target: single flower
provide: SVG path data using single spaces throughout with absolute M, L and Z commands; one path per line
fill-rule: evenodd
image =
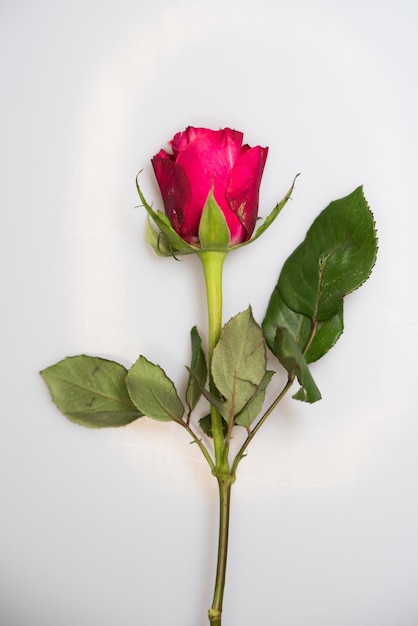
M 177 133 L 169 144 L 172 150 L 172 154 L 163 149 L 151 160 L 163 200 L 165 212 L 174 230 L 184 241 L 193 246 L 199 246 L 199 227 L 203 211 L 210 192 L 223 213 L 230 235 L 229 246 L 234 246 L 249 240 L 254 230 L 258 213 L 259 189 L 268 151 L 266 147 L 243 145 L 243 133 L 227 128 L 219 130 L 189 127 L 183 132 Z

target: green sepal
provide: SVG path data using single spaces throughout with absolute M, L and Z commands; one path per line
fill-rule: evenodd
M 301 174 L 297 174 L 294 179 L 291 186 L 285 195 L 280 202 L 278 202 L 271 212 L 264 220 L 262 224 L 258 227 L 253 235 L 250 240 L 239 245 L 234 247 L 239 247 L 244 245 L 248 245 L 260 237 L 271 225 L 285 206 L 290 198 L 293 192 L 295 184 L 297 177 Z
M 280 294 L 277 284 L 272 293 L 262 325 L 263 333 L 269 348 L 273 351 L 277 327 L 287 328 L 295 342 L 303 353 L 307 363 L 315 362 L 331 349 L 341 335 L 344 329 L 343 316 L 343 303 L 337 314 L 327 320 L 316 324 L 312 339 L 313 320 L 309 317 L 294 311 L 287 306 Z
M 132 366 L 127 375 L 126 380 L 128 391 L 132 401 L 144 415 L 159 421 L 179 421 L 182 417 L 184 412 L 184 408 L 178 396 L 174 383 L 169 379 L 164 371 L 161 367 L 150 362 L 144 356 L 140 356 L 136 363 Z
M 345 197 L 330 203 L 326 209 L 315 219 L 304 240 L 287 260 L 284 265 L 278 281 L 278 288 L 283 299 L 291 309 L 320 321 L 326 320 L 337 314 L 341 307 L 343 297 L 358 288 L 367 280 L 375 263 L 377 251 L 377 241 L 373 216 L 364 197 L 362 187 L 358 187 L 355 191 Z
M 169 242 L 162 232 L 156 229 L 153 225 L 150 217 L 148 215 L 146 223 L 146 241 L 152 248 L 155 254 L 159 256 L 173 256 L 172 248 Z
M 201 339 L 196 326 L 191 329 L 191 345 L 192 349 L 191 364 L 189 370 L 189 376 L 186 391 L 186 402 L 189 408 L 190 413 L 192 412 L 201 396 L 203 388 L 207 379 L 207 368 L 205 355 L 201 346 Z
M 273 352 L 287 371 L 291 380 L 295 375 L 301 386 L 300 390 L 292 397 L 306 402 L 312 403 L 321 399 L 320 391 L 317 387 L 306 362 L 300 350 L 289 331 L 285 328 L 278 327 L 276 333 Z
M 266 372 L 266 348 L 262 330 L 253 317 L 251 307 L 238 314 L 226 323 L 221 332 L 220 338 L 213 351 L 212 364 L 212 373 L 214 384 L 226 402 L 222 414 L 229 415 L 229 419 L 237 415 L 255 394 L 261 383 Z
M 267 370 L 255 393 L 236 416 L 234 421 L 236 425 L 239 425 L 249 429 L 252 423 L 259 415 L 263 406 L 267 387 L 270 382 L 272 377 L 276 373 L 273 371 Z
M 212 426 L 212 422 L 211 415 L 209 414 L 199 419 L 198 423 L 201 429 L 204 433 L 211 438 L 213 438 Z M 222 423 L 222 427 L 224 436 L 226 436 L 228 429 L 228 425 L 225 419 L 221 416 Z
M 124 426 L 141 417 L 143 413 L 132 403 L 125 382 L 127 371 L 121 364 L 99 357 L 84 355 L 79 355 L 66 358 L 40 372 L 49 389 L 53 400 L 59 410 L 71 421 L 90 428 L 116 427 Z
M 203 209 L 199 225 L 198 236 L 202 250 L 206 250 L 225 251 L 229 249 L 230 239 L 230 232 L 224 215 L 213 195 L 213 189 L 209 193 Z
M 193 246 L 189 244 L 179 236 L 173 228 L 167 216 L 160 211 L 155 212 L 147 202 L 139 186 L 138 179 L 137 177 L 136 184 L 138 194 L 144 207 L 148 213 L 149 216 L 164 236 L 166 240 L 171 247 L 170 254 L 175 255 L 196 253 L 196 252 L 200 251 L 200 247 Z M 148 236 L 151 240 L 151 244 L 154 250 L 153 237 L 148 234 Z

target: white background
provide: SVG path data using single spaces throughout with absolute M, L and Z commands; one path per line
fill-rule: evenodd
M 346 299 L 344 335 L 330 354 L 311 368 L 324 399 L 312 407 L 287 398 L 256 438 L 241 466 L 233 495 L 229 567 L 224 612 L 224 626 L 416 626 L 418 622 L 418 553 L 417 268 L 417 104 L 418 4 L 414 1 L 325 1 L 144 0 L 3 1 L 0 8 L 1 118 L 1 244 L 2 302 L 0 462 L 0 625 L 10 626 L 205 626 L 212 593 L 217 525 L 216 484 L 198 450 L 180 428 L 143 419 L 125 428 L 93 431 L 68 422 L 54 407 L 38 371 L 68 355 L 87 353 L 113 358 L 129 366 L 140 353 L 160 364 L 182 389 L 189 357 L 189 329 L 195 324 L 205 333 L 205 304 L 198 260 L 157 259 L 144 243 L 145 213 L 138 205 L 134 176 L 144 167 L 141 182 L 148 199 L 161 207 L 149 160 L 175 133 L 189 125 L 240 128 L 249 143 L 270 146 L 262 189 L 260 213 L 265 216 L 287 189 L 296 172 L 301 172 L 293 198 L 275 225 L 255 244 L 228 256 L 225 271 L 225 320 L 251 304 L 260 322 L 283 261 L 304 236 L 312 220 L 325 205 L 362 184 L 379 226 L 379 259 L 369 283 Z

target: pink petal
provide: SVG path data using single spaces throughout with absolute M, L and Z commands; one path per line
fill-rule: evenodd
M 157 181 L 160 188 L 164 204 L 165 211 L 173 227 L 177 233 L 183 236 L 185 213 L 190 202 L 191 196 L 191 191 L 189 182 L 183 168 L 174 162 L 169 155 L 164 156 L 161 150 L 158 155 L 152 159 L 152 163 Z
M 258 213 L 259 189 L 264 168 L 268 152 L 268 148 L 264 148 L 257 146 L 244 151 L 230 172 L 229 183 L 226 192 L 226 198 L 230 208 L 238 217 L 246 232 L 245 240 L 249 239 L 255 227 Z
M 223 211 L 232 237 L 243 237 L 245 232 L 238 218 L 230 209 L 225 195 L 229 179 L 230 169 L 239 158 L 242 142 L 242 133 L 229 129 L 214 131 L 203 129 L 189 128 L 186 132 L 192 140 L 177 156 L 177 164 L 183 168 L 191 187 L 191 199 L 184 216 L 182 231 L 197 239 L 201 214 L 210 190 L 213 189 L 214 197 Z
M 242 143 L 242 133 L 228 129 L 217 131 L 211 131 L 203 129 L 193 129 L 189 133 L 191 137 L 195 132 L 195 138 L 178 154 L 177 163 L 182 166 L 190 182 L 192 193 L 191 209 L 201 212 L 211 187 L 214 187 L 214 196 L 222 208 L 229 209 L 225 197 L 225 193 L 228 183 L 230 170 L 239 157 Z

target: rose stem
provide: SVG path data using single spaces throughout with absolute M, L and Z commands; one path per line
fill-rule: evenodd
M 223 263 L 227 252 L 207 251 L 199 254 L 203 267 L 205 279 L 208 311 L 208 342 L 209 386 L 210 392 L 216 395 L 217 393 L 213 380 L 211 368 L 212 362 L 213 351 L 219 339 L 222 326 L 222 277 Z M 216 469 L 220 469 L 223 465 L 225 460 L 225 448 L 221 414 L 211 405 L 212 436 L 213 435 Z
M 216 576 L 213 602 L 208 614 L 211 626 L 221 626 L 221 618 L 226 572 L 229 528 L 229 520 L 231 487 L 235 479 L 231 472 L 228 461 L 228 454 L 224 438 L 221 414 L 211 405 L 211 419 L 215 458 L 215 467 L 212 472 L 217 479 L 219 491 L 219 527 L 218 550 Z M 209 372 L 209 387 L 212 394 L 217 393 L 213 380 L 211 368 L 212 363 L 213 351 L 219 339 L 222 326 L 222 277 L 223 263 L 226 255 L 225 251 L 205 251 L 199 255 L 203 266 L 206 288 L 208 311 L 208 350 Z

